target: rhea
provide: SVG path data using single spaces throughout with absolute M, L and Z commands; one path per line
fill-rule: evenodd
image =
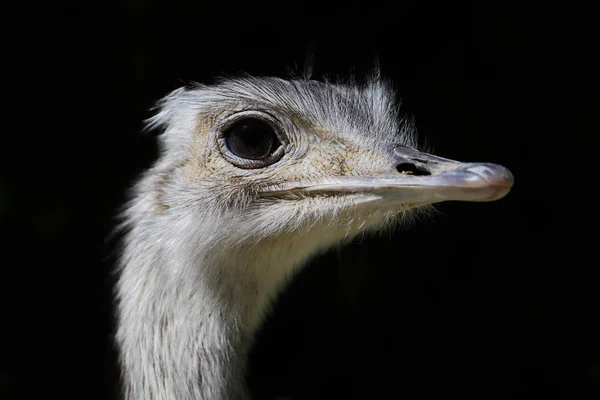
M 246 358 L 254 336 L 271 304 L 295 272 L 317 254 L 362 234 L 388 228 L 402 222 L 407 215 L 440 201 L 495 201 L 508 193 L 514 180 L 508 169 L 491 163 L 464 163 L 442 158 L 418 150 L 414 124 L 407 118 L 399 118 L 399 105 L 389 84 L 377 76 L 361 84 L 245 77 L 220 81 L 212 85 L 197 84 L 175 90 L 158 103 L 158 112 L 149 121 L 149 127 L 160 129 L 160 156 L 154 165 L 139 179 L 124 213 L 125 236 L 117 287 L 118 317 L 118 342 L 126 400 L 249 400 L 244 380 Z

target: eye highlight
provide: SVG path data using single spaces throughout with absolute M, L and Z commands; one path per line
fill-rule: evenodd
M 264 159 L 273 153 L 281 144 L 274 130 L 269 123 L 256 118 L 249 117 L 238 120 L 234 124 L 224 131 L 223 138 L 228 149 L 236 156 L 244 159 L 255 160 L 260 160 Z
M 230 117 L 217 128 L 219 148 L 224 158 L 238 168 L 249 169 L 254 169 L 266 167 L 280 160 L 285 155 L 285 148 L 282 142 L 287 143 L 284 135 L 277 120 L 268 114 L 257 111 L 248 111 Z

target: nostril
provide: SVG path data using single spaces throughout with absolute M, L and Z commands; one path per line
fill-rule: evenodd
M 422 176 L 426 176 L 431 175 L 431 173 L 425 169 L 423 168 L 418 167 L 415 165 L 411 163 L 401 163 L 396 166 L 397 171 L 402 174 L 409 175 Z

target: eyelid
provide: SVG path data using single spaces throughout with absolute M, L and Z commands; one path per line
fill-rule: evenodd
M 259 119 L 271 125 L 278 136 L 285 136 L 283 133 L 283 125 L 280 120 L 270 113 L 260 110 L 247 109 L 242 111 L 227 115 L 218 121 L 216 125 L 217 129 L 221 133 L 241 119 L 250 118 L 254 118 Z

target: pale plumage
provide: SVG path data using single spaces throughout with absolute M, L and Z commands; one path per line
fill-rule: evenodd
M 342 85 L 305 80 L 247 77 L 223 81 L 213 86 L 198 85 L 176 90 L 159 103 L 159 111 L 148 126 L 165 130 L 160 137 L 161 153 L 157 162 L 139 181 L 124 215 L 126 234 L 117 292 L 119 316 L 117 339 L 120 349 L 127 400 L 235 400 L 248 398 L 243 380 L 246 354 L 266 310 L 293 273 L 317 253 L 367 232 L 396 224 L 400 218 L 418 207 L 444 200 L 488 201 L 507 194 L 513 179 L 505 168 L 491 164 L 464 164 L 417 152 L 413 124 L 398 119 L 398 109 L 389 86 L 376 77 L 364 85 Z

